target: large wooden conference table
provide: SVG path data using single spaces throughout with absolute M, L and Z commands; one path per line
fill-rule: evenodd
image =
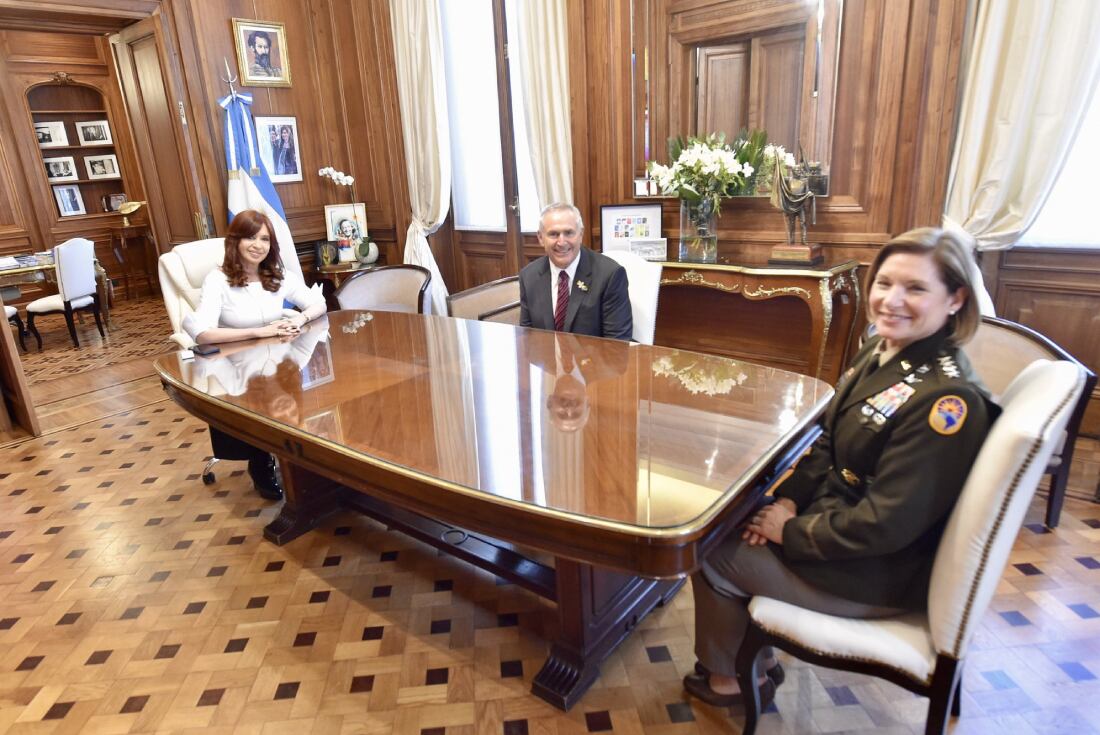
M 194 416 L 278 455 L 286 496 L 280 514 L 265 530 L 265 537 L 280 545 L 307 531 L 333 511 L 353 508 L 556 602 L 559 622 L 548 659 L 532 684 L 534 693 L 562 709 L 570 708 L 598 676 L 600 663 L 653 607 L 670 599 L 713 546 L 759 502 L 766 488 L 793 463 L 813 435 L 812 426 L 833 392 L 825 382 L 785 371 L 691 352 L 439 316 L 351 311 L 330 313 L 290 343 L 271 340 L 223 346 L 223 353 L 203 359 L 184 351 L 155 360 L 168 395 Z

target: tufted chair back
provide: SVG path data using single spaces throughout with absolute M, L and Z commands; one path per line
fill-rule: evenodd
M 1037 486 L 1084 388 L 1085 372 L 1075 362 L 1040 360 L 1031 363 L 1006 387 L 1000 398 L 1003 412 L 989 432 L 950 518 L 936 554 L 929 594 L 929 627 L 935 652 L 961 659 L 992 597 Z
M 224 238 L 211 238 L 175 246 L 171 251 L 160 256 L 159 271 L 163 297 L 173 332 L 170 338 L 182 348 L 191 348 L 195 343 L 182 328 L 183 319 L 196 309 L 200 301 L 202 283 L 210 271 L 221 265 L 224 259 Z

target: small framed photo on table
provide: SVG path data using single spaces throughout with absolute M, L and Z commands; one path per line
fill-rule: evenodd
M 661 241 L 661 204 L 601 206 L 601 228 L 602 246 L 604 252 L 616 250 L 634 252 L 644 258 L 652 260 L 664 260 L 663 248 L 655 247 L 653 243 Z
M 94 121 L 84 121 L 76 123 L 77 135 L 81 146 L 89 147 L 98 146 L 109 146 L 113 145 L 113 140 L 108 120 L 96 120 Z

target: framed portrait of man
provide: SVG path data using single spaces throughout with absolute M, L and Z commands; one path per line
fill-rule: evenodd
M 248 86 L 268 86 L 291 87 L 291 79 L 284 23 L 232 18 L 234 40 L 240 72 L 240 84 Z
M 256 116 L 255 120 L 257 140 L 261 158 L 273 183 L 283 183 L 303 180 L 298 139 L 297 123 L 295 117 L 282 116 L 278 117 L 266 116 Z

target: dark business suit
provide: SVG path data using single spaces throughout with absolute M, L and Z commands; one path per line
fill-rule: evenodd
M 628 292 L 628 279 L 625 271 L 617 262 L 582 246 L 578 255 L 579 261 L 572 285 L 563 330 L 570 333 L 630 340 L 632 333 L 632 315 Z M 555 326 L 551 293 L 551 270 L 548 256 L 543 256 L 521 270 L 519 277 L 521 307 L 520 326 L 553 330 Z

